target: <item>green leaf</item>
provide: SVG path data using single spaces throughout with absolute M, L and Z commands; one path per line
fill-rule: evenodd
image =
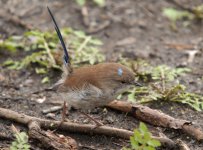
M 187 68 L 176 68 L 175 70 L 175 74 L 180 75 L 184 74 L 185 73 L 191 72 L 191 69 Z
M 15 64 L 15 62 L 13 60 L 9 59 L 7 60 L 3 63 L 3 66 L 9 66 Z
M 134 136 L 135 136 L 137 141 L 141 144 L 145 144 L 146 142 L 143 138 L 142 133 L 141 133 L 137 130 L 134 131 Z
M 147 144 L 153 147 L 157 147 L 162 145 L 161 144 L 158 140 L 152 139 L 151 140 L 147 142 Z
M 86 2 L 86 0 L 76 0 L 77 4 L 81 6 L 84 6 Z
M 7 41 L 7 42 L 2 43 L 4 44 L 0 44 L 0 49 L 5 49 L 10 51 L 11 52 L 16 52 L 17 46 L 17 44 Z
M 24 34 L 26 36 L 30 36 L 39 37 L 43 37 L 44 34 L 42 34 L 44 33 L 36 30 L 31 30 L 33 31 L 29 31 Z
M 28 137 L 26 133 L 24 132 L 20 132 L 20 134 L 19 134 L 21 138 L 21 140 L 27 142 L 28 141 Z
M 82 31 L 74 31 L 74 34 L 79 38 L 83 38 L 81 39 L 86 38 L 86 36 L 84 32 Z
M 103 42 L 100 40 L 97 39 L 93 39 L 89 41 L 90 44 L 99 45 L 97 46 L 103 45 Z
M 49 83 L 50 82 L 49 77 L 44 77 L 41 82 L 41 83 L 45 84 L 43 83 Z
M 134 134 L 130 137 L 131 149 L 134 150 L 155 150 L 155 146 L 156 147 L 160 146 L 160 142 L 156 140 L 152 139 L 151 134 L 148 130 L 146 125 L 145 124 L 141 122 L 139 126 L 139 128 L 134 130 Z
M 176 21 L 184 18 L 185 17 L 189 19 L 193 19 L 194 17 L 194 15 L 187 11 L 180 11 L 173 8 L 164 8 L 163 10 L 163 14 L 167 17 L 172 21 Z
M 56 47 L 56 43 L 54 42 L 50 42 L 48 43 L 49 47 L 55 48 Z
M 101 7 L 105 6 L 105 0 L 93 0 L 97 5 Z
M 128 94 L 127 98 L 128 96 L 128 101 L 130 101 L 134 102 L 135 100 L 135 94 L 136 93 L 132 92 L 129 94 Z
M 134 137 L 130 137 L 130 139 L 131 145 L 133 149 L 137 149 L 139 147 L 139 143 L 136 141 Z
M 30 145 L 28 145 L 24 144 L 23 147 L 23 149 L 28 150 L 30 149 Z
M 7 67 L 9 69 L 18 69 L 19 67 L 19 62 L 18 61 L 14 61 L 9 59 L 10 60 L 5 61 L 3 64 L 3 66 Z
M 144 150 L 157 150 L 155 148 L 150 146 L 147 146 L 142 149 Z
M 134 131 L 134 138 L 135 136 L 137 140 L 141 139 L 142 137 L 141 133 L 136 129 Z
M 35 68 L 35 72 L 38 74 L 46 74 L 47 72 L 48 71 L 44 69 L 46 68 Z
M 91 57 L 89 61 L 91 65 L 95 64 L 95 60 L 96 62 L 95 58 Z
M 149 141 L 151 138 L 151 133 L 147 131 L 146 133 L 145 131 L 144 137 L 143 137 L 145 141 Z
M 148 132 L 147 126 L 142 122 L 140 122 L 139 129 L 141 132 L 142 134 L 143 132 L 143 134 Z

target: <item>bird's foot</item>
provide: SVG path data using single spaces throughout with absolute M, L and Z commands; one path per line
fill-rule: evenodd
M 81 113 L 94 122 L 96 123 L 94 124 L 96 124 L 94 129 L 104 125 L 104 124 L 98 121 L 86 113 L 85 113 L 81 111 L 79 112 Z
M 104 124 L 100 122 L 97 121 L 97 124 L 95 121 L 96 125 L 92 128 L 94 129 L 98 128 L 102 126 L 104 126 Z

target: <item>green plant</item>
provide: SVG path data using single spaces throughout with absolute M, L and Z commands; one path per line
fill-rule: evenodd
M 178 4 L 175 2 L 176 5 L 182 9 L 183 10 L 179 10 L 172 8 L 164 8 L 163 11 L 163 15 L 170 19 L 172 23 L 172 25 L 171 23 L 172 28 L 176 30 L 177 29 L 176 24 L 177 21 L 180 20 L 185 20 L 184 23 L 186 25 L 190 24 L 189 23 L 188 21 L 194 20 L 195 19 L 202 20 L 203 18 L 203 5 L 201 5 L 191 8 L 186 8 L 180 4 Z
M 186 73 L 191 72 L 191 69 L 187 68 L 172 68 L 168 66 L 164 65 L 160 65 L 158 66 L 153 68 L 151 74 L 153 80 L 161 80 L 159 79 L 166 81 L 164 82 L 174 81 L 177 77 L 185 74 Z
M 10 150 L 29 150 L 30 148 L 30 146 L 28 142 L 28 135 L 24 132 L 18 132 L 16 133 L 15 134 L 16 140 L 12 142 L 12 145 L 10 146 Z
M 189 12 L 184 10 L 184 11 L 173 9 L 175 8 L 164 8 L 163 11 L 163 15 L 167 17 L 171 22 L 171 25 L 172 29 L 177 30 L 176 23 L 178 20 L 182 20 L 184 19 L 188 20 L 192 20 L 194 19 L 194 15 L 193 14 Z M 184 22 L 186 26 L 189 22 L 188 21 L 184 21 Z
M 22 48 L 22 46 L 20 42 L 19 42 L 21 39 L 21 37 L 17 36 L 13 36 L 5 40 L 0 40 L 0 50 L 6 49 L 11 52 L 16 52 L 16 48 Z
M 25 57 L 20 60 L 15 60 L 9 59 L 5 61 L 3 65 L 11 69 L 21 69 L 29 66 L 35 63 L 34 67 L 36 74 L 46 74 L 51 68 L 57 69 L 61 69 L 62 59 L 63 51 L 58 49 L 60 45 L 56 33 L 49 32 L 33 31 L 28 31 L 24 35 L 17 38 L 12 36 L 8 39 L 4 40 L 0 45 L 0 46 L 4 51 L 8 49 L 14 51 L 20 50 L 24 50 L 26 54 Z M 70 29 L 71 28 L 67 28 L 62 30 L 62 34 L 64 35 L 64 38 L 69 45 L 68 46 L 70 55 L 73 58 L 71 62 L 75 68 L 81 65 L 88 64 L 93 64 L 104 61 L 105 58 L 103 54 L 100 53 L 98 47 L 102 45 L 101 41 L 85 34 L 84 32 Z M 43 83 L 49 82 L 48 78 L 44 78 Z
M 203 96 L 198 94 L 190 93 L 186 91 L 186 87 L 180 84 L 177 78 L 191 71 L 190 69 L 186 68 L 172 68 L 168 66 L 164 65 L 156 66 L 158 67 L 153 67 L 151 66 L 145 62 L 140 61 L 138 62 L 133 62 L 138 64 L 137 70 L 136 72 L 138 77 L 137 78 L 142 81 L 148 83 L 148 85 L 146 86 L 141 87 L 137 87 L 125 93 L 122 96 L 118 97 L 126 96 L 128 100 L 129 101 L 141 103 L 145 103 L 153 101 L 159 101 L 157 100 L 168 101 L 177 102 L 185 104 L 187 104 L 193 108 L 198 111 L 202 111 L 203 109 Z
M 179 10 L 172 8 L 164 8 L 163 11 L 163 15 L 164 15 L 170 19 L 171 21 L 176 22 L 176 21 L 184 19 L 184 18 L 187 19 L 191 20 L 194 19 L 194 15 L 191 13 L 185 10 Z
M 106 6 L 105 5 L 105 0 L 91 0 L 100 7 Z M 84 6 L 86 4 L 87 0 L 76 0 L 76 3 L 81 6 Z
M 179 92 L 179 95 L 173 98 L 172 101 L 184 103 L 189 105 L 194 108 L 194 109 L 198 111 L 202 111 L 203 109 L 203 96 L 193 93 L 188 93 L 190 92 L 181 91 L 183 92 Z
M 138 129 L 135 129 L 134 132 L 133 136 L 130 137 L 130 141 L 131 147 L 129 148 L 123 148 L 123 150 L 155 150 L 155 148 L 161 146 L 161 143 L 157 140 L 153 139 L 152 136 L 147 127 L 144 123 L 141 122 Z

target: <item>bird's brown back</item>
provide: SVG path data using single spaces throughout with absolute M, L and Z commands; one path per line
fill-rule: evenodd
M 103 87 L 103 83 L 107 81 L 114 80 L 134 80 L 134 75 L 132 71 L 131 71 L 126 67 L 120 64 L 116 63 L 103 63 L 99 64 L 90 66 L 82 67 L 73 70 L 72 74 L 71 74 L 65 79 L 64 86 L 70 88 L 70 89 L 74 89 L 76 88 L 78 89 L 87 83 L 95 86 L 102 89 Z M 118 69 L 122 69 L 122 75 L 119 75 L 118 73 Z

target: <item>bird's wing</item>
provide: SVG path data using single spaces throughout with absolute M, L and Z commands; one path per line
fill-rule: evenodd
M 104 94 L 103 95 L 103 91 L 99 88 L 91 84 L 88 84 L 88 83 L 84 85 L 82 89 L 82 92 L 83 100 L 88 100 L 93 99 L 97 100 L 95 99 L 101 99 Z
M 102 90 L 95 86 L 91 84 L 87 83 L 84 84 L 84 85 L 79 88 L 74 87 L 68 88 L 63 88 L 63 85 L 59 90 L 60 93 L 65 93 L 67 94 L 69 98 L 77 100 L 86 101 L 88 101 L 92 99 L 98 100 L 96 99 L 101 99 L 103 95 L 104 95 Z

